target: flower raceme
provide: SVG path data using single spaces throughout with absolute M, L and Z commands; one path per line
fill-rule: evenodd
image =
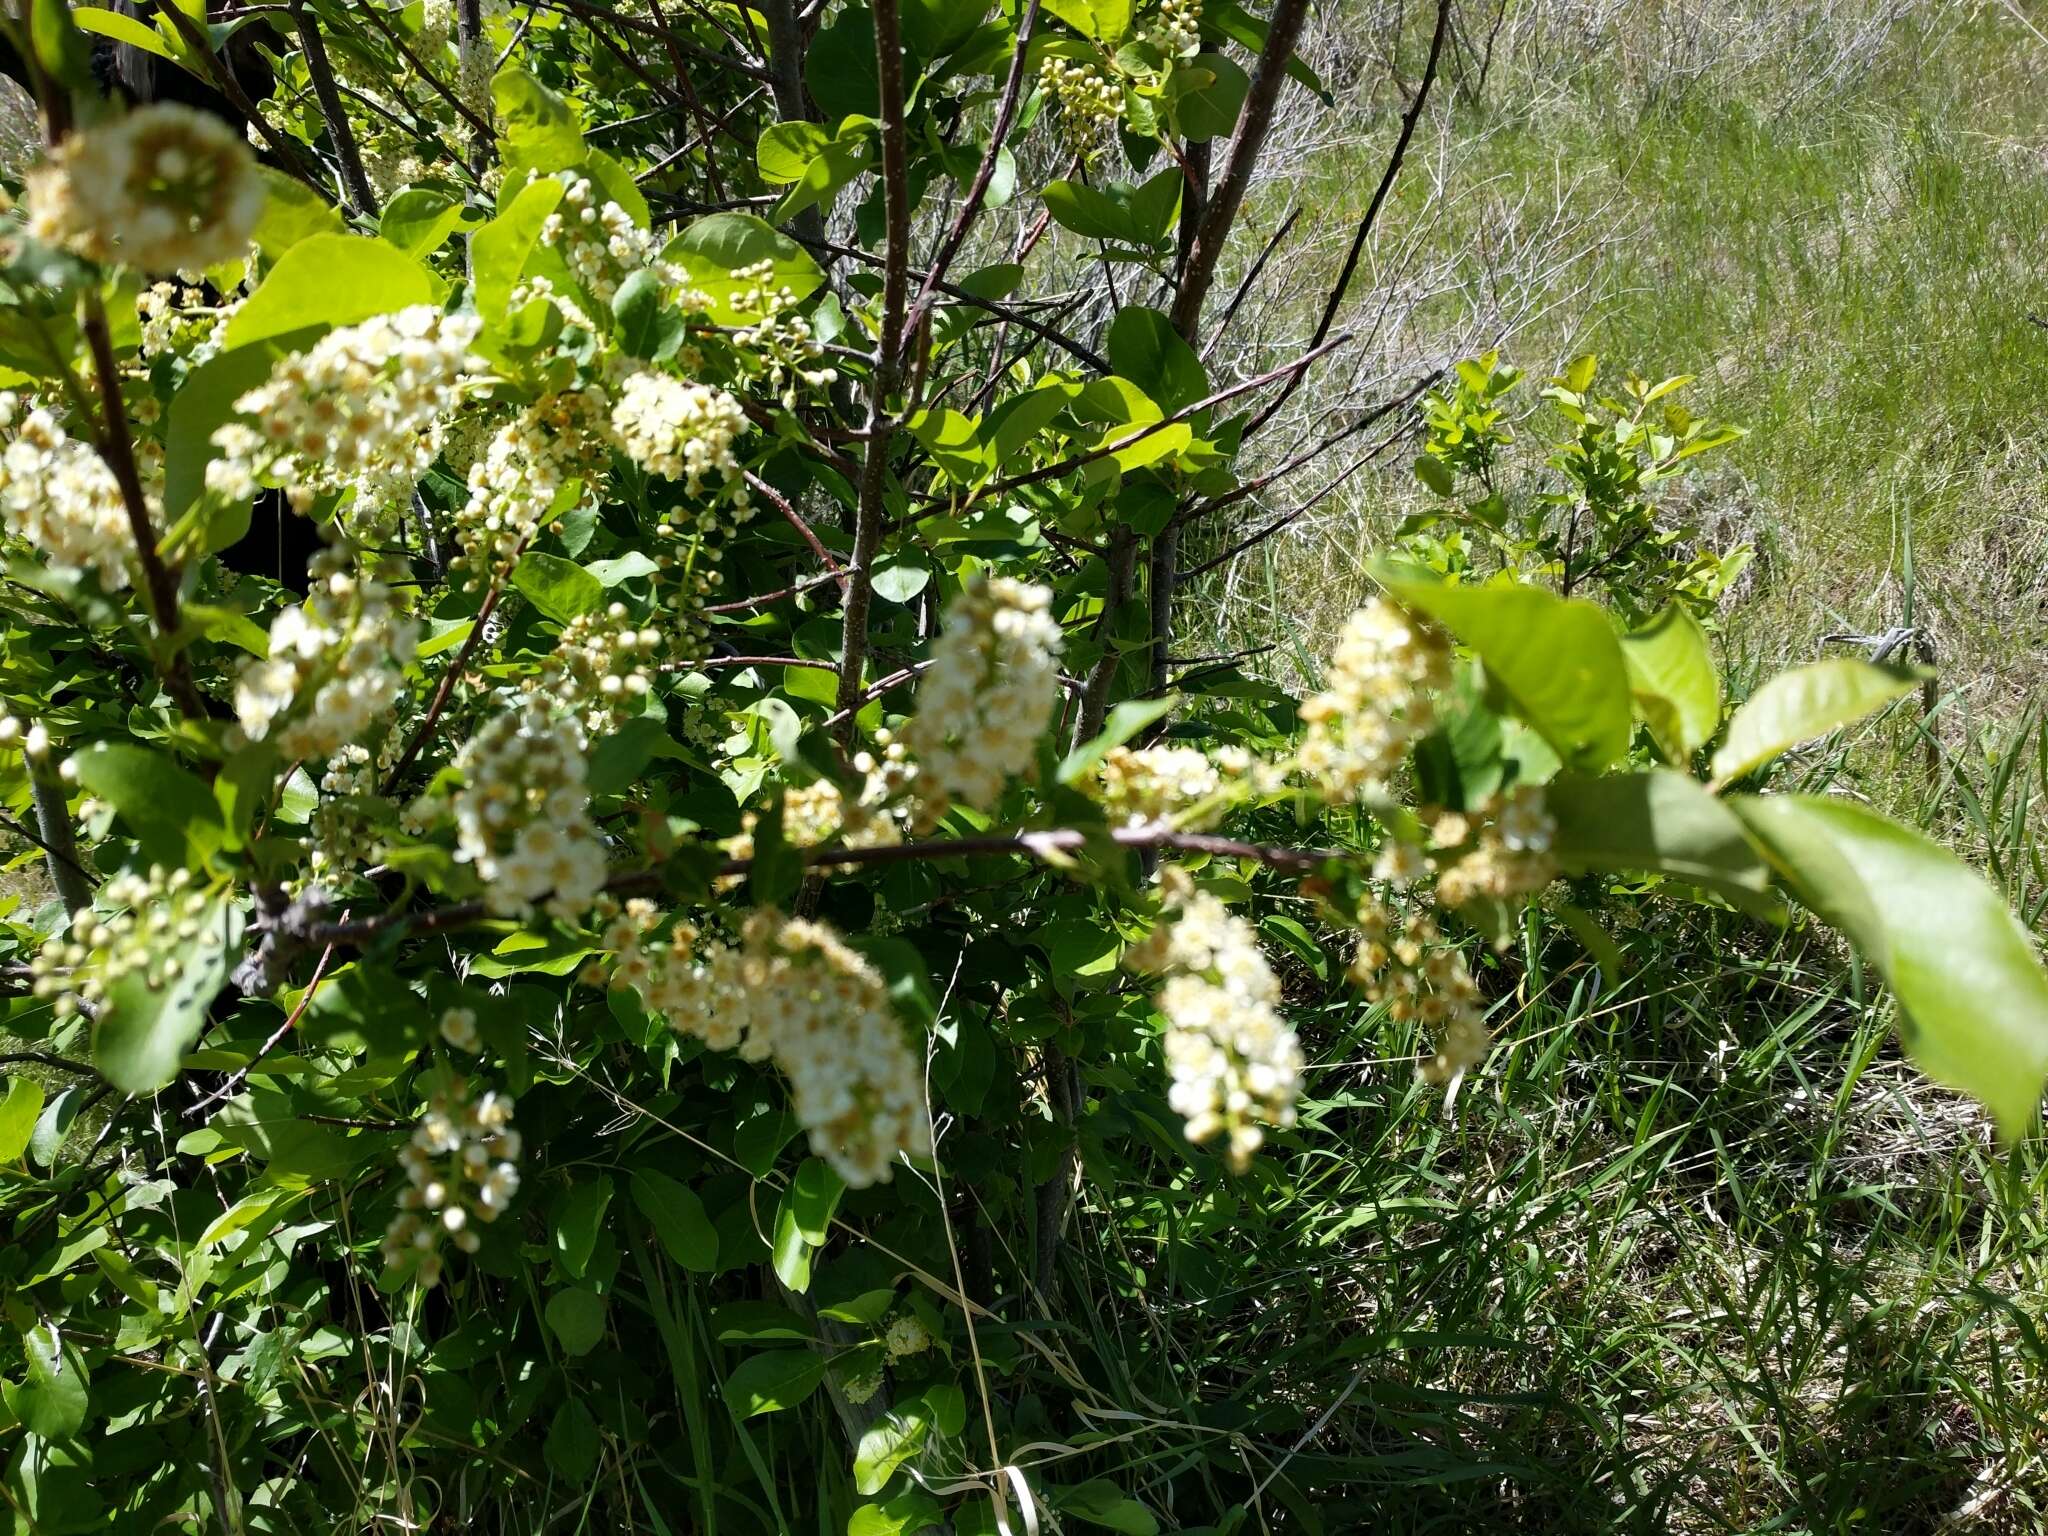
M 111 121 L 74 131 L 52 150 L 47 162 L 30 172 L 25 189 L 30 234 L 95 262 L 119 262 L 152 274 L 196 270 L 243 256 L 266 201 L 265 187 L 248 146 L 220 120 L 174 103 L 142 105 Z
M 1196 1145 L 1222 1137 L 1224 1157 L 1233 1169 L 1243 1170 L 1264 1139 L 1263 1125 L 1292 1126 L 1304 1060 L 1297 1035 L 1279 1014 L 1280 985 L 1260 951 L 1254 929 L 1211 894 L 1199 890 L 1185 871 L 1169 865 L 1160 876 L 1164 916 L 1149 938 L 1129 953 L 1128 964 L 1165 977 L 1155 1003 L 1168 1022 L 1162 1043 L 1170 1077 L 1169 1104 L 1184 1119 L 1187 1138 Z
M 1435 726 L 1436 714 L 1431 694 L 1449 685 L 1451 652 L 1448 641 L 1433 628 L 1390 601 L 1377 599 L 1348 618 L 1332 655 L 1321 690 L 1303 702 L 1299 714 L 1307 727 L 1299 754 L 1300 767 L 1332 803 L 1383 797 L 1412 746 Z
M 1050 589 L 1005 578 L 979 579 L 952 605 L 920 685 L 916 714 L 903 730 L 903 744 L 918 763 L 917 785 L 927 821 L 934 824 L 954 802 L 983 811 L 995 805 L 1009 777 L 1029 769 L 1039 735 L 1045 730 L 1061 686 L 1057 666 L 1063 636 L 1050 611 Z
M 598 897 L 607 875 L 605 849 L 588 811 L 586 736 L 576 718 L 553 713 L 536 699 L 498 713 L 460 750 L 455 765 L 465 781 L 452 800 L 459 855 L 472 863 L 485 886 L 485 903 L 497 915 L 524 918 L 538 907 L 563 921 L 585 916 Z
M 430 1287 L 438 1283 L 443 1267 L 439 1250 L 444 1237 L 466 1254 L 481 1246 L 474 1225 L 493 1222 L 503 1213 L 519 1189 L 520 1133 L 511 1125 L 512 1099 L 492 1089 L 478 1093 L 465 1077 L 447 1078 L 431 1095 L 407 1144 L 397 1156 L 408 1183 L 399 1196 L 399 1210 L 388 1226 L 381 1248 L 388 1266 Z
M 244 732 L 253 741 L 272 739 L 287 759 L 325 759 L 356 741 L 395 708 L 405 689 L 404 670 L 415 655 L 418 622 L 394 608 L 384 584 L 354 574 L 348 552 L 332 548 L 315 556 L 310 567 L 311 586 L 305 603 L 282 611 L 272 622 L 268 657 L 245 661 L 235 688 L 235 708 Z
M 14 428 L 12 437 L 0 451 L 0 519 L 9 531 L 34 546 L 54 569 L 73 574 L 93 571 L 108 591 L 128 587 L 136 546 L 119 485 L 93 445 L 70 436 L 47 409 L 32 409 L 14 426 L 20 400 L 10 392 L 0 394 L 0 429 Z M 150 509 L 154 521 L 158 510 L 152 495 Z
M 921 1054 L 913 1050 L 880 974 L 830 926 L 761 907 L 746 917 L 737 946 L 715 942 L 699 946 L 697 929 L 679 921 L 665 946 L 647 946 L 659 919 L 650 902 L 633 901 L 608 924 L 605 937 L 611 954 L 610 985 L 630 987 L 675 1029 L 718 1050 L 736 1049 L 744 1060 L 771 1061 L 790 1081 L 793 1107 L 816 1152 L 853 1188 L 887 1181 L 900 1155 L 929 1156 L 931 1147 Z
M 218 429 L 211 439 L 221 454 L 207 466 L 207 487 L 226 501 L 247 501 L 267 482 L 279 482 L 302 510 L 319 494 L 349 490 L 356 494 L 347 519 L 364 538 L 385 529 L 440 452 L 444 423 L 463 398 L 466 380 L 485 365 L 469 351 L 479 332 L 478 318 L 419 305 L 330 332 L 308 349 L 278 361 L 266 382 L 234 402 L 241 420 Z

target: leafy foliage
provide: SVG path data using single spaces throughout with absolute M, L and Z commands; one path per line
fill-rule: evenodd
M 89 898 L 11 914 L 9 1030 L 96 1088 L 84 1103 L 17 1078 L 0 1104 L 8 1499 L 28 1531 L 214 1522 L 226 1531 L 541 1521 L 569 1500 L 619 1499 L 608 1518 L 769 1531 L 825 1511 L 852 1530 L 1004 1528 L 1017 1505 L 1110 1530 L 1153 1532 L 1172 1514 L 1130 1482 L 1057 1282 L 1075 1180 L 1187 1188 L 1202 1222 L 1273 1193 L 1260 1150 L 1316 1144 L 1299 1111 L 1298 995 L 1356 985 L 1427 1077 L 1455 1085 L 1485 1065 L 1511 948 L 1614 966 L 1597 880 L 1624 873 L 1773 918 L 1787 896 L 1841 929 L 1897 989 L 1915 1057 L 2021 1135 L 2048 1074 L 2048 996 L 2026 935 L 1984 882 L 1917 835 L 1843 803 L 1723 792 L 1792 747 L 1889 704 L 1912 678 L 1843 664 L 1766 682 L 1726 725 L 1702 616 L 1739 568 L 1658 519 L 1654 488 L 1737 432 L 1686 415 L 1674 379 L 1599 395 L 1591 358 L 1552 381 L 1554 488 L 1517 505 L 1500 483 L 1513 371 L 1476 359 L 1423 408 L 1423 481 L 1463 505 L 1414 527 L 1308 700 L 1233 673 L 1167 686 L 1177 527 L 1237 491 L 1259 383 L 1210 378 L 1201 303 L 1234 210 L 1183 217 L 1188 145 L 1255 157 L 1292 55 L 1302 11 L 1061 2 L 1040 8 L 844 5 L 793 58 L 786 29 L 749 54 L 715 14 L 558 18 L 314 4 L 213 25 L 39 7 L 8 38 L 34 66 L 54 140 L 9 229 L 7 487 L 20 593 L 9 600 L 10 810 L 40 818 L 53 885 Z M 82 24 L 211 80 L 243 33 L 273 75 L 253 126 L 280 165 L 205 182 L 92 85 Z M 947 281 L 979 210 L 1020 196 L 1152 287 L 1088 341 L 1041 321 L 1024 252 Z M 1199 1475 L 1219 1530 L 1262 1492 L 1313 1522 L 1311 1488 L 1220 1449 L 1305 1429 L 1295 1404 L 1206 1404 L 1220 1448 Z M 320 536 L 306 569 L 261 575 L 233 559 L 260 505 Z M 1078 174 L 1028 185 L 1023 145 L 1049 115 Z M 220 258 L 174 282 L 140 257 L 166 230 Z M 152 173 L 109 190 L 64 179 L 109 144 Z M 58 516 L 94 559 L 20 542 L 30 514 Z M 334 76 L 375 80 L 398 111 L 352 109 Z M 652 1488 L 629 1449 L 680 1445 Z M 676 147 L 677 106 L 722 125 Z M 1966 967 L 1975 1007 L 1942 992 L 1942 965 Z

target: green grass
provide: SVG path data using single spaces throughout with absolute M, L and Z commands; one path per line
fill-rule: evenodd
M 1699 51 L 1719 62 L 1676 82 L 1632 52 L 1629 39 L 1703 7 L 1633 5 L 1592 55 L 1539 26 L 1495 70 L 1476 101 L 1446 83 L 1435 134 L 1423 133 L 1376 241 L 1383 285 L 1422 275 L 1434 295 L 1409 315 L 1392 357 L 1435 358 L 1508 329 L 1504 350 L 1538 377 L 1583 349 L 1654 376 L 1698 374 L 1694 406 L 1752 429 L 1702 490 L 1724 528 L 1759 545 L 1758 582 L 1733 627 L 1736 640 L 1780 660 L 1809 658 L 1822 633 L 1900 621 L 1902 531 L 1910 519 L 1920 558 L 1921 606 L 1953 684 L 2014 704 L 2044 644 L 2041 508 L 2048 458 L 2036 421 L 2048 374 L 2048 273 L 2039 255 L 2048 242 L 2048 95 L 2037 89 L 2048 46 L 2002 5 L 1916 4 L 1829 89 L 1813 87 L 1848 20 L 1824 44 L 1743 51 L 1793 30 L 1800 6 L 1779 23 L 1727 21 Z M 1312 594 L 1320 623 L 1357 597 L 1359 544 L 1381 542 L 1418 495 L 1398 461 L 1272 550 L 1281 589 Z M 1316 212 L 1308 245 L 1287 268 L 1304 304 L 1319 295 L 1382 164 L 1398 101 L 1380 86 L 1333 117 L 1357 147 L 1323 157 L 1285 189 Z M 1421 18 L 1412 16 L 1402 58 L 1409 81 L 1420 66 Z
M 1316 1488 L 1327 1530 L 2034 1532 L 2048 1527 L 2048 1165 L 2040 1139 L 2003 1156 L 1973 1108 L 1917 1077 L 1899 1053 L 1890 1006 L 1833 946 L 1701 916 L 1622 933 L 1632 972 L 1600 992 L 1567 942 L 1540 952 L 1496 1013 L 1502 1047 L 1451 1108 L 1411 1083 L 1399 1030 L 1339 1005 L 1312 1024 L 1312 1108 L 1285 1164 L 1284 1193 L 1191 1233 L 1202 1198 L 1137 1210 L 1100 1191 L 1090 1285 L 1156 1317 L 1194 1358 L 1157 1364 L 1185 1396 L 1286 1404 L 1306 1435 L 1281 1478 Z M 1730 5 L 1684 71 L 1658 41 L 1696 7 L 1643 3 L 1590 54 L 1554 19 L 1427 130 L 1379 236 L 1381 284 L 1421 270 L 1433 292 L 1387 349 L 1395 363 L 1489 333 L 1472 316 L 1519 315 L 1506 352 L 1539 376 L 1583 349 L 1649 374 L 1696 373 L 1695 407 L 1752 429 L 1689 494 L 1761 557 L 1722 634 L 1737 679 L 1816 655 L 1822 634 L 1915 621 L 1930 629 L 1941 664 L 1940 765 L 1930 778 L 1915 704 L 1790 770 L 1812 786 L 1876 798 L 1986 866 L 2037 930 L 2048 893 L 2042 818 L 2048 755 L 2036 683 L 2045 645 L 2048 362 L 2048 195 L 2048 41 L 2005 4 L 1911 6 L 1844 70 L 1829 65 L 1857 11 L 1803 43 L 1793 23 L 1816 8 Z M 1384 470 L 1218 578 L 1219 625 L 1310 657 L 1366 588 L 1362 561 L 1422 499 L 1397 452 Z M 1359 144 L 1275 191 L 1316 209 L 1316 231 L 1287 278 L 1304 304 L 1318 295 L 1381 166 L 1399 99 L 1368 86 L 1348 123 Z M 1423 41 L 1413 14 L 1400 58 L 1412 83 Z

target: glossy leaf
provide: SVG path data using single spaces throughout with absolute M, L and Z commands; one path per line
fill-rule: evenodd
M 1537 587 L 1512 583 L 1454 587 L 1416 569 L 1382 562 L 1374 572 L 1397 601 L 1441 624 L 1474 651 L 1485 665 L 1489 683 L 1500 690 L 1516 713 L 1547 740 L 1569 766 L 1595 771 L 1619 759 L 1627 751 L 1631 726 L 1630 690 L 1620 648 L 1604 611 L 1589 602 L 1562 599 Z
M 1844 933 L 1884 976 L 1901 1005 L 1906 1050 L 1928 1076 L 1975 1097 L 1987 1107 L 2008 1142 L 2024 1134 L 2048 1084 L 2048 980 L 2032 937 L 1983 878 L 1929 839 L 1858 804 L 1843 799 L 1788 795 L 1731 798 L 1729 805 L 1751 828 L 1786 881 L 1803 902 Z
M 1721 708 L 1721 681 L 1702 628 L 1684 608 L 1674 602 L 1647 625 L 1621 635 L 1622 652 L 1637 710 L 1671 763 L 1684 767 L 1719 727 Z
M 716 1273 L 718 1253 L 718 1233 L 694 1190 L 667 1175 L 646 1168 L 633 1172 L 629 1186 L 634 1203 L 648 1221 L 662 1247 L 672 1261 L 684 1269 L 702 1273 Z
M 1881 667 L 1854 658 L 1835 658 L 1792 669 L 1765 682 L 1731 718 L 1726 739 L 1712 761 L 1715 779 L 1725 782 L 1740 778 L 1791 748 L 1861 718 L 1904 695 L 1914 687 L 1918 676 L 1910 669 Z
M 825 1359 L 805 1347 L 759 1353 L 742 1362 L 725 1381 L 723 1395 L 728 1405 L 739 1418 L 744 1419 L 793 1407 L 807 1399 L 823 1378 Z
M 437 300 L 435 278 L 411 256 L 385 241 L 347 234 L 315 234 L 292 245 L 222 330 L 222 348 L 230 350 L 315 326 L 339 327 Z
M 34 1134 L 44 1103 L 44 1090 L 41 1083 L 29 1077 L 17 1075 L 10 1078 L 5 1098 L 0 1100 L 0 1164 L 12 1164 L 21 1160 Z

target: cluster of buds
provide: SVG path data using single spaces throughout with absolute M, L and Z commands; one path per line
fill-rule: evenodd
M 1436 714 L 1432 695 L 1450 684 L 1451 648 L 1439 631 L 1382 598 L 1351 615 L 1341 633 L 1320 691 L 1304 701 L 1299 712 L 1306 728 L 1298 759 L 1301 769 L 1333 804 L 1382 796 L 1414 743 L 1435 727 Z
M 135 302 L 141 326 L 141 354 L 146 358 L 175 353 L 192 362 L 202 361 L 215 350 L 214 336 L 239 306 L 239 300 L 223 305 L 210 304 L 204 289 L 188 284 L 160 281 L 140 291 Z
M 552 698 L 561 708 L 577 716 L 589 732 L 600 733 L 642 713 L 667 645 L 666 637 L 655 627 L 637 624 L 624 603 L 614 601 L 602 610 L 572 617 L 563 627 L 555 649 L 528 688 Z
M 1061 128 L 1071 147 L 1085 155 L 1095 151 L 1126 112 L 1122 79 L 1107 73 L 1092 61 L 1049 55 L 1041 62 L 1040 89 L 1059 103 Z
M 206 926 L 220 912 L 216 899 L 186 870 L 153 866 L 145 876 L 130 872 L 109 878 L 97 896 L 106 913 L 85 907 L 73 914 L 69 933 L 53 939 L 38 952 L 32 961 L 34 995 L 51 1001 L 59 1018 L 81 1010 L 95 1014 L 124 980 L 137 975 L 150 991 L 159 993 L 176 984 L 194 947 L 209 937 Z
M 660 260 L 661 239 L 636 223 L 630 214 L 613 200 L 598 201 L 597 190 L 587 177 L 570 178 L 559 206 L 542 225 L 541 240 L 560 254 L 570 273 L 595 302 L 608 307 L 628 275 L 652 267 L 671 293 L 669 303 L 701 310 L 703 297 L 688 287 L 683 269 Z
M 1491 1040 L 1473 979 L 1462 951 L 1444 942 L 1434 918 L 1417 909 L 1398 919 L 1377 901 L 1367 901 L 1357 915 L 1360 943 L 1349 973 L 1371 1003 L 1382 1005 L 1395 1022 L 1415 1021 L 1436 1032 L 1437 1050 L 1422 1062 L 1422 1074 L 1432 1082 L 1449 1082 L 1483 1061 Z
M 1259 948 L 1255 930 L 1214 896 L 1197 889 L 1185 870 L 1169 865 L 1161 870 L 1162 922 L 1125 957 L 1131 966 L 1166 977 L 1155 1003 L 1167 1021 L 1163 1047 L 1170 1076 L 1169 1103 L 1184 1119 L 1187 1138 L 1197 1145 L 1222 1136 L 1226 1162 L 1241 1171 L 1264 1140 L 1263 1125 L 1292 1126 L 1304 1060 L 1298 1038 L 1279 1013 L 1280 986 Z
M 94 261 L 117 262 L 154 274 L 198 269 L 242 257 L 266 202 L 266 190 L 249 147 L 220 120 L 176 103 L 143 105 L 112 121 L 71 132 L 28 177 L 25 190 L 29 234 Z
M 430 1287 L 442 1276 L 441 1243 L 450 1239 L 463 1253 L 474 1253 L 481 1244 L 474 1225 L 496 1221 L 519 1191 L 520 1134 L 512 1125 L 512 1099 L 494 1090 L 475 1094 L 468 1080 L 452 1076 L 434 1091 L 398 1161 L 408 1181 L 381 1245 L 388 1266 Z
M 779 396 L 785 409 L 797 409 L 799 385 L 816 389 L 829 387 L 838 378 L 837 369 L 821 364 L 823 353 L 807 316 L 793 312 L 800 299 L 792 289 L 775 281 L 773 262 L 765 261 L 735 271 L 732 276 L 737 286 L 730 300 L 733 310 L 756 317 L 731 335 L 734 356 L 751 376 L 760 378 Z
M 1145 30 L 1146 37 L 1170 59 L 1191 56 L 1200 51 L 1201 0 L 1162 0 L 1159 9 Z
M 1119 746 L 1106 753 L 1091 791 L 1113 821 L 1129 827 L 1167 821 L 1182 831 L 1213 826 L 1230 806 L 1233 797 L 1225 791 L 1247 789 L 1263 794 L 1279 787 L 1281 773 L 1242 747 L 1227 746 L 1208 753 L 1193 747 L 1158 746 L 1135 749 Z

